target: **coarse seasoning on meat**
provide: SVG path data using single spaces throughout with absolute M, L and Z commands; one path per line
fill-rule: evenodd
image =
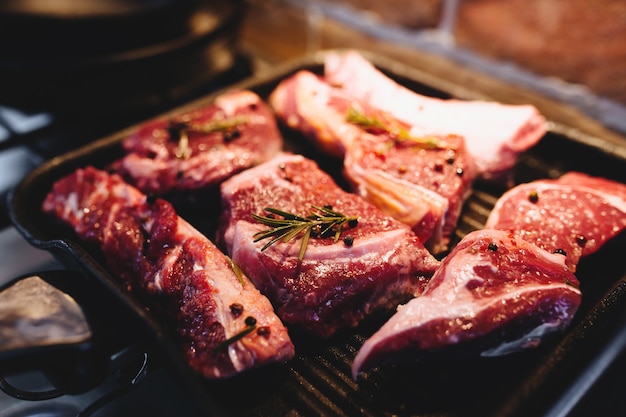
M 595 252 L 626 229 L 626 185 L 615 181 L 578 172 L 569 172 L 557 179 L 543 179 L 519 185 L 505 192 L 498 200 L 488 218 L 485 227 L 507 231 L 550 252 L 558 252 L 566 256 L 566 263 L 574 272 L 580 259 Z
M 194 190 L 215 186 L 225 179 L 236 173 L 269 159 L 282 149 L 283 141 L 276 125 L 275 117 L 264 101 L 254 91 L 238 90 L 222 94 L 210 105 L 166 118 L 158 119 L 142 124 L 136 132 L 124 140 L 123 145 L 126 155 L 114 164 L 114 168 L 128 181 L 146 193 L 161 195 L 174 190 Z
M 468 154 L 463 137 L 456 135 L 431 135 L 417 136 L 410 133 L 411 126 L 376 108 L 347 94 L 342 90 L 334 87 L 318 76 L 308 71 L 299 71 L 279 84 L 270 96 L 269 101 L 277 116 L 290 127 L 304 133 L 326 152 L 343 158 L 344 173 L 354 192 L 364 198 L 389 215 L 409 225 L 432 253 L 447 251 L 451 234 L 455 228 L 464 202 L 471 192 L 476 170 L 472 159 Z
M 294 354 L 294 347 L 286 329 L 275 313 L 268 299 L 259 292 L 244 274 L 239 273 L 226 256 L 207 238 L 176 214 L 172 205 L 164 200 L 149 198 L 137 189 L 124 182 L 120 176 L 87 166 L 57 181 L 43 203 L 43 210 L 69 225 L 84 242 L 95 245 L 101 250 L 109 270 L 128 286 L 129 291 L 151 295 L 156 311 L 164 312 L 177 323 L 177 329 L 188 362 L 198 373 L 208 378 L 225 378 L 265 364 L 288 361 Z
M 341 329 L 355 326 L 368 316 L 379 310 L 388 311 L 420 293 L 439 263 L 426 249 L 409 227 L 385 214 L 359 196 L 344 191 L 313 161 L 302 156 L 284 153 L 265 163 L 234 176 L 222 184 L 221 193 L 224 210 L 218 237 L 218 241 L 261 291 L 269 297 L 282 320 L 289 325 L 294 325 L 320 336 L 327 337 Z M 287 239 L 279 239 L 271 244 L 269 239 L 258 239 L 260 233 L 267 232 L 269 226 L 259 221 L 259 216 L 283 220 L 282 216 L 267 212 L 267 208 L 273 208 L 292 215 L 295 224 L 305 225 L 304 229 Z M 312 213 L 320 213 L 315 207 L 331 210 L 354 220 L 346 223 L 341 230 L 333 229 L 328 235 L 322 230 L 313 230 L 303 252 L 303 237 L 306 230 L 306 218 Z
M 399 307 L 397 312 L 363 344 L 356 356 L 352 368 L 354 377 L 371 368 L 385 363 L 417 358 L 439 349 L 478 343 L 482 356 L 495 356 L 507 354 L 539 345 L 546 335 L 561 331 L 569 325 L 580 305 L 581 297 L 578 280 L 565 264 L 565 256 L 545 251 L 504 231 L 486 229 L 472 232 L 465 236 L 442 262 L 422 295 Z

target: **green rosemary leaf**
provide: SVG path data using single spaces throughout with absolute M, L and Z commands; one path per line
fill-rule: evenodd
M 354 216 L 349 217 L 339 212 L 333 210 L 328 206 L 317 206 L 313 205 L 311 211 L 307 217 L 305 217 L 274 208 L 269 207 L 264 210 L 273 215 L 271 217 L 252 214 L 252 218 L 269 227 L 269 229 L 257 232 L 253 235 L 254 243 L 269 238 L 271 239 L 260 250 L 264 250 L 277 242 L 281 241 L 286 243 L 301 236 L 300 250 L 298 256 L 299 260 L 303 260 L 309 240 L 313 237 L 318 237 L 322 238 L 327 237 L 334 236 L 334 242 L 338 241 L 342 232 L 344 225 L 349 224 L 356 226 L 358 217 Z
M 265 208 L 265 212 L 266 211 L 276 215 L 282 216 L 285 220 L 306 221 L 307 219 L 291 213 L 277 209 L 269 207 Z
M 239 267 L 239 266 L 235 264 L 233 260 L 229 256 L 225 256 L 232 270 L 236 277 L 242 285 L 242 286 L 245 285 L 245 281 L 243 277 L 243 272 Z
M 211 133 L 232 131 L 239 125 L 246 123 L 247 118 L 240 116 L 221 120 L 211 120 L 202 123 L 182 122 L 171 122 L 170 130 L 170 134 L 174 136 L 174 139 L 178 138 L 178 145 L 174 152 L 177 159 L 188 159 L 191 155 L 192 151 L 189 145 L 189 140 L 188 135 L 190 132 L 207 134 Z
M 409 131 L 398 123 L 393 120 L 389 120 L 385 121 L 381 120 L 375 116 L 369 116 L 352 106 L 347 111 L 346 116 L 346 120 L 351 123 L 361 127 L 366 130 L 375 131 L 381 131 L 389 134 L 393 140 L 385 146 L 385 151 L 398 144 L 403 144 L 414 147 L 429 149 L 438 148 L 442 146 L 441 142 L 438 138 L 431 136 L 412 136 Z
M 176 158 L 181 159 L 187 159 L 190 157 L 192 152 L 189 143 L 187 132 L 183 130 L 180 133 L 180 135 L 177 148 L 176 147 L 175 154 Z
M 311 228 L 307 228 L 304 234 L 301 242 L 300 249 L 298 257 L 299 260 L 303 260 L 305 252 L 308 245 L 308 242 L 310 238 L 311 234 Z
M 256 324 L 254 325 L 248 325 L 242 330 L 238 333 L 216 345 L 212 350 L 215 353 L 220 351 L 226 348 L 233 343 L 239 340 L 256 329 Z
M 231 130 L 238 126 L 247 122 L 247 118 L 242 116 L 231 117 L 233 118 L 223 119 L 214 119 L 207 122 L 199 123 L 186 123 L 187 130 L 199 133 L 212 133 Z

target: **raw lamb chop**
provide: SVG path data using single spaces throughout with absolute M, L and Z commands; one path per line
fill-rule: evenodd
M 216 98 L 212 105 L 189 111 L 168 119 L 162 118 L 145 123 L 132 135 L 124 140 L 123 145 L 127 155 L 115 163 L 115 169 L 128 181 L 146 193 L 161 195 L 173 190 L 190 190 L 214 186 L 234 174 L 269 159 L 282 149 L 283 142 L 272 112 L 259 96 L 248 90 L 228 92 Z
M 447 248 L 451 234 L 455 227 L 464 202 L 471 192 L 475 168 L 468 154 L 462 137 L 453 135 L 418 137 L 406 134 L 411 127 L 398 121 L 388 115 L 361 103 L 325 82 L 313 73 L 306 71 L 301 71 L 282 81 L 272 93 L 269 100 L 277 115 L 292 128 L 300 131 L 312 139 L 327 152 L 344 158 L 344 172 L 354 191 L 389 215 L 409 225 L 433 253 L 443 252 Z
M 419 294 L 439 263 L 424 247 L 408 226 L 388 216 L 356 195 L 344 191 L 313 161 L 302 156 L 284 153 L 265 163 L 232 177 L 221 185 L 222 200 L 224 209 L 218 241 L 261 291 L 269 297 L 283 321 L 318 336 L 329 337 L 341 329 L 355 326 L 374 311 L 391 311 L 399 304 Z M 311 225 L 311 234 L 307 244 L 297 229 L 292 239 L 279 238 L 273 243 L 259 235 L 267 231 L 270 226 L 260 221 L 260 216 L 279 221 L 286 219 L 302 225 L 310 214 L 338 217 L 344 223 L 340 230 L 335 227 L 328 233 Z M 284 214 L 268 215 L 267 208 L 280 210 Z
M 81 239 L 100 248 L 110 271 L 126 283 L 128 290 L 150 295 L 155 309 L 166 313 L 176 323 L 188 362 L 198 373 L 208 378 L 225 378 L 265 364 L 286 361 L 294 355 L 294 347 L 283 324 L 276 315 L 270 303 L 243 274 L 237 274 L 233 265 L 207 238 L 177 215 L 171 205 L 164 200 L 148 198 L 137 189 L 127 184 L 118 176 L 90 167 L 80 169 L 56 182 L 43 204 L 43 209 L 72 227 Z
M 518 154 L 535 145 L 546 133 L 546 120 L 533 105 L 507 105 L 495 102 L 481 101 L 445 100 L 421 95 L 397 83 L 379 70 L 356 51 L 349 51 L 345 53 L 328 53 L 325 58 L 324 77 L 329 83 L 340 88 L 347 94 L 374 107 L 391 114 L 396 118 L 413 126 L 412 134 L 419 136 L 456 134 L 464 137 L 469 151 L 478 167 L 478 175 L 487 180 L 503 180 L 514 165 Z
M 344 161 L 344 172 L 356 192 L 388 214 L 410 226 L 431 252 L 435 254 L 441 253 L 448 249 L 450 238 L 456 227 L 464 202 L 471 193 L 474 176 L 473 164 L 466 153 L 463 138 L 450 135 L 444 138 L 429 137 L 429 140 L 439 143 L 436 147 L 428 148 L 402 143 L 386 146 L 382 152 L 380 138 L 373 139 L 364 137 L 349 148 Z
M 574 273 L 581 257 L 594 253 L 608 241 L 621 233 L 626 227 L 626 184 L 577 172 L 569 172 L 555 180 L 543 179 L 519 185 L 509 190 L 499 198 L 486 222 L 485 227 L 507 231 L 550 252 L 559 252 L 566 255 L 566 263 Z
M 468 233 L 443 261 L 422 295 L 399 307 L 397 312 L 361 347 L 353 363 L 353 376 L 385 362 L 397 361 L 402 354 L 418 357 L 441 349 L 472 344 L 479 347 L 484 357 L 502 355 L 538 345 L 547 334 L 560 331 L 569 325 L 581 301 L 578 279 L 566 266 L 564 256 L 547 252 L 504 231 L 486 229 Z
M 346 114 L 355 102 L 353 98 L 333 87 L 318 76 L 307 70 L 301 70 L 282 80 L 269 96 L 268 101 L 277 116 L 288 126 L 303 133 L 309 138 L 314 140 L 321 150 L 335 157 L 343 158 L 348 148 L 363 134 L 363 130 L 359 126 L 346 121 Z

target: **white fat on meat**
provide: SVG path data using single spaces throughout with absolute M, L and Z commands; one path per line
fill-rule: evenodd
M 511 105 L 481 100 L 472 100 L 442 99 L 421 95 L 399 84 L 384 74 L 355 50 L 342 53 L 330 53 L 326 55 L 324 71 L 325 78 L 331 83 L 358 99 L 363 100 L 374 107 L 387 112 L 399 119 L 413 126 L 413 133 L 420 135 L 431 134 L 439 135 L 456 134 L 464 137 L 469 151 L 473 156 L 480 175 L 486 179 L 498 177 L 513 166 L 519 153 L 533 146 L 543 137 L 547 130 L 546 120 L 533 105 Z
M 397 309 L 396 313 L 370 338 L 365 342 L 355 357 L 352 368 L 354 377 L 374 365 L 389 360 L 404 351 L 432 350 L 472 340 L 490 334 L 518 318 L 532 315 L 538 323 L 514 340 L 505 340 L 496 346 L 484 348 L 483 355 L 490 356 L 511 353 L 519 349 L 537 346 L 543 337 L 568 325 L 580 302 L 581 295 L 576 277 L 566 268 L 564 256 L 547 252 L 525 241 L 511 237 L 507 232 L 492 230 L 479 230 L 466 235 L 456 248 L 445 258 L 423 293 Z M 522 259 L 537 264 L 537 268 L 523 264 Z M 435 330 L 430 326 L 436 322 Z M 495 254 L 500 249 L 502 254 Z M 495 290 L 495 294 L 488 293 Z

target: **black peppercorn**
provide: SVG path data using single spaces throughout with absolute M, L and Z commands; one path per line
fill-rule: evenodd
M 241 133 L 237 128 L 233 129 L 224 133 L 223 136 L 225 142 L 229 142 L 238 138 L 241 137 Z
M 238 317 L 243 313 L 244 309 L 243 305 L 239 303 L 234 303 L 230 305 L 231 314 L 232 313 L 234 317 Z
M 267 326 L 262 326 L 257 329 L 257 334 L 260 336 L 268 337 L 270 335 L 271 331 L 271 329 Z

